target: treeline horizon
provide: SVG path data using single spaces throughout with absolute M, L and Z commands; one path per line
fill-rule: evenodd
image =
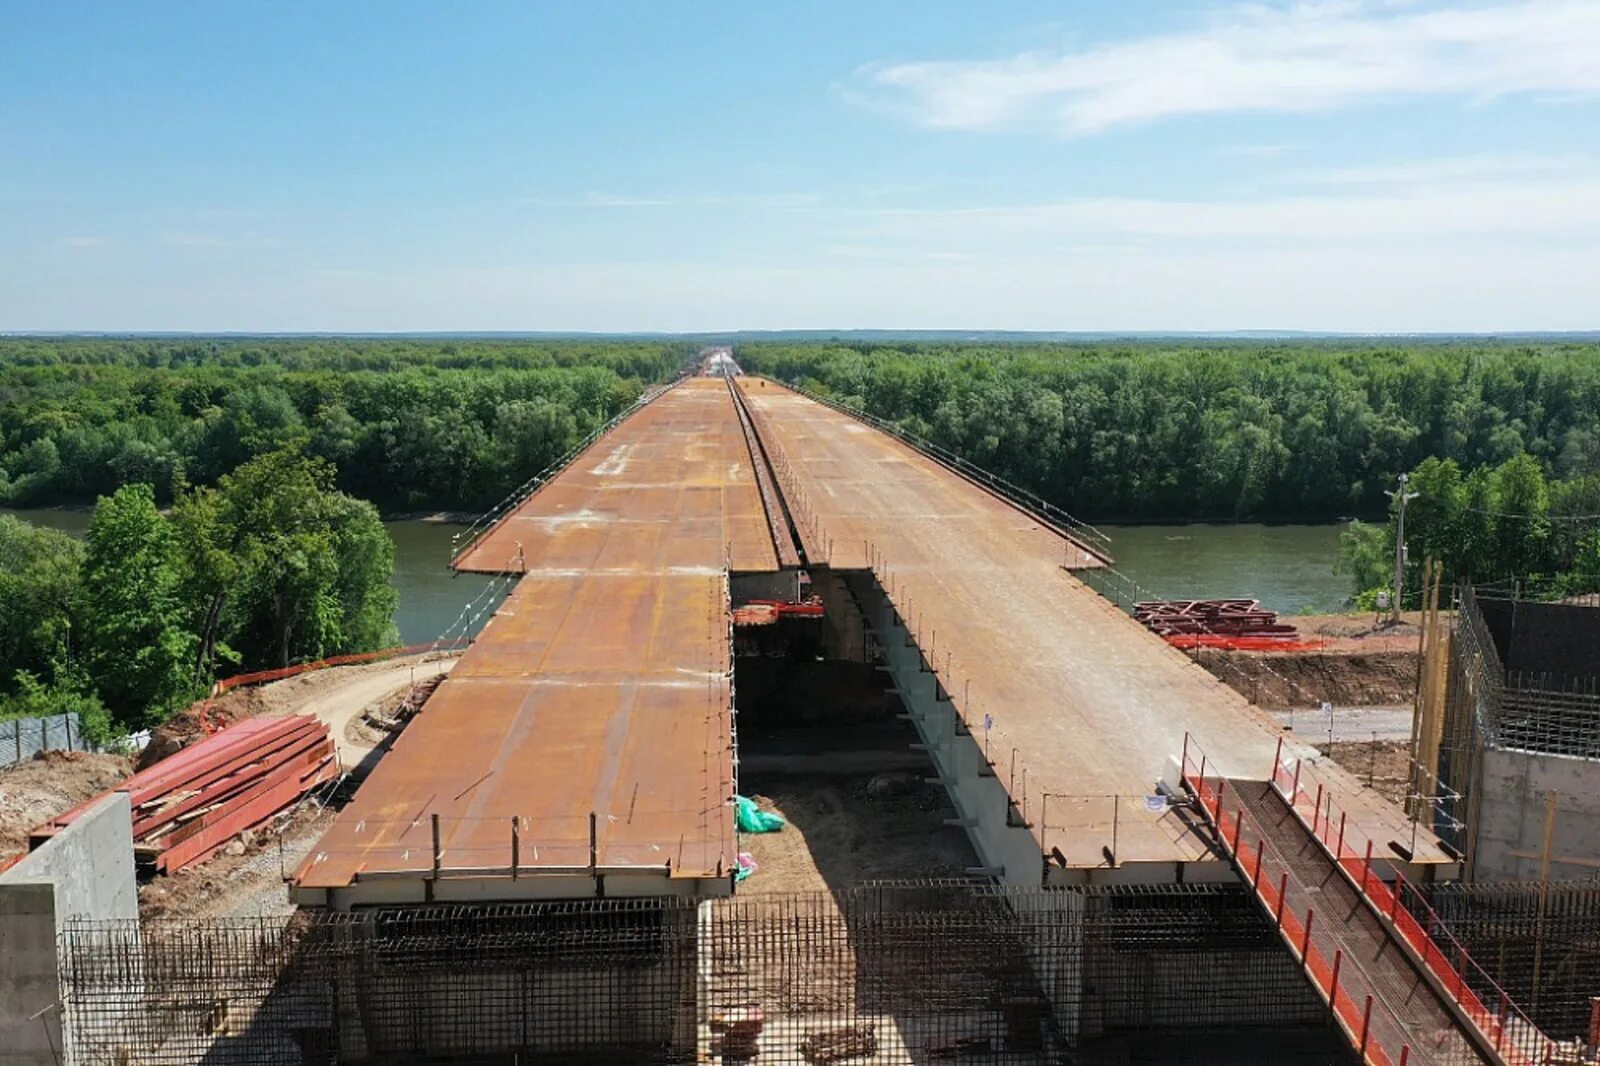
M 1570 480 L 1600 470 L 1600 343 L 1430 340 L 1412 344 L 1335 340 L 1262 342 L 991 345 L 913 344 L 742 344 L 735 349 L 743 369 L 806 387 L 956 452 L 1091 522 L 1242 521 L 1316 522 L 1384 517 L 1397 476 L 1431 458 L 1452 460 L 1464 470 L 1498 466 L 1520 455 L 1530 455 L 1549 479 Z
M 673 342 L 606 342 L 419 341 L 403 339 L 25 338 L 0 338 L 0 506 L 86 505 L 128 483 L 151 484 L 159 505 L 167 506 L 189 486 L 210 485 L 251 458 L 287 447 L 332 464 L 337 488 L 390 514 L 424 510 L 485 510 L 636 400 L 646 385 L 669 378 L 694 357 L 694 345 Z
M 753 342 L 734 345 L 744 369 L 806 386 L 942 445 L 1092 522 L 1268 521 L 1313 522 L 1385 517 L 1395 476 L 1431 458 L 1452 460 L 1466 472 L 1529 454 L 1551 480 L 1572 480 L 1600 469 L 1600 343 L 1422 339 L 1408 343 L 1343 340 L 1058 342 Z M 372 503 L 384 514 L 484 510 L 630 404 L 648 384 L 668 380 L 695 361 L 696 344 L 682 340 L 538 340 L 374 338 L 192 338 L 0 337 L 0 504 L 15 507 L 85 505 L 127 483 L 149 483 L 163 507 L 192 485 L 209 485 L 254 456 L 287 447 L 332 464 L 336 489 Z

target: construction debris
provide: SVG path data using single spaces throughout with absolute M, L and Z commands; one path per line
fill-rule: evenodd
M 136 858 L 161 873 L 174 872 L 206 858 L 237 836 L 260 825 L 317 786 L 338 776 L 334 745 L 327 725 L 310 716 L 248 718 L 133 775 L 109 791 L 130 793 Z M 100 795 L 31 830 L 28 845 L 34 849 L 65 828 L 99 799 Z
M 765 1024 L 764 1012 L 759 1006 L 746 1006 L 713 1011 L 708 1019 L 713 1032 L 712 1051 L 721 1057 L 724 1062 L 750 1061 L 756 1058 L 759 1050 L 759 1039 Z
M 878 1044 L 873 1027 L 864 1024 L 843 1027 L 810 1033 L 799 1045 L 799 1050 L 808 1062 L 821 1066 L 871 1056 L 876 1053 Z
M 824 616 L 824 608 L 820 596 L 812 596 L 803 601 L 751 600 L 733 608 L 731 612 L 733 623 L 738 626 L 772 625 L 785 618 L 798 618 L 819 619 Z

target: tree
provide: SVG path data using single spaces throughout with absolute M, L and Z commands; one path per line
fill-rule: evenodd
M 200 623 L 201 663 L 208 661 L 205 646 L 235 652 L 246 668 L 276 666 L 338 654 L 375 649 L 397 639 L 392 617 L 398 598 L 391 584 L 393 543 L 373 506 L 333 491 L 334 468 L 329 463 L 286 450 L 264 454 L 223 477 L 215 491 L 199 490 L 182 501 L 178 519 L 194 562 L 189 585 L 205 608 Z
M 157 510 L 152 486 L 134 483 L 100 499 L 87 534 L 81 584 L 73 608 L 83 669 L 118 723 L 133 729 L 163 721 L 168 712 L 191 696 L 193 681 L 189 668 L 197 638 L 185 624 L 179 546 L 171 524 Z
M 1392 587 L 1393 544 L 1392 535 L 1386 526 L 1370 524 L 1353 519 L 1340 534 L 1340 555 L 1334 572 L 1351 574 L 1357 607 L 1369 610 L 1375 602 L 1377 592 Z
M 59 531 L 36 527 L 10 515 L 0 515 L 0 669 L 0 688 L 13 681 L 16 671 L 26 671 L 35 677 L 54 678 L 68 663 L 73 640 L 71 607 L 77 595 L 84 550 L 79 542 Z

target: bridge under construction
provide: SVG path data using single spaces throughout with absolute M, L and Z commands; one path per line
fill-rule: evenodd
M 730 610 L 745 601 L 798 600 L 802 586 L 830 591 L 825 609 L 857 613 L 959 825 L 979 860 L 967 874 L 1018 892 L 1243 883 L 1356 1052 L 1374 1063 L 1538 1061 L 1545 1038 L 1461 958 L 1435 947 L 1420 886 L 1456 873 L 1459 858 L 1415 818 L 1388 803 L 1096 592 L 1083 578 L 1112 563 L 1098 532 L 959 461 L 773 381 L 744 376 L 726 359 L 715 376 L 688 377 L 638 406 L 558 470 L 536 482 L 452 560 L 457 571 L 510 575 L 515 589 L 293 877 L 294 899 L 331 910 L 415 904 L 731 896 L 737 893 L 739 754 Z

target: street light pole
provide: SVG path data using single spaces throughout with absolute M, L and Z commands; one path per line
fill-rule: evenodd
M 1395 554 L 1394 593 L 1390 619 L 1390 623 L 1398 623 L 1400 618 L 1406 556 L 1405 533 L 1405 514 L 1408 501 L 1417 497 L 1419 493 L 1407 491 L 1409 476 L 1406 472 L 1398 475 L 1399 490 L 1385 493 L 1398 503 L 1397 532 L 1395 546 Z

